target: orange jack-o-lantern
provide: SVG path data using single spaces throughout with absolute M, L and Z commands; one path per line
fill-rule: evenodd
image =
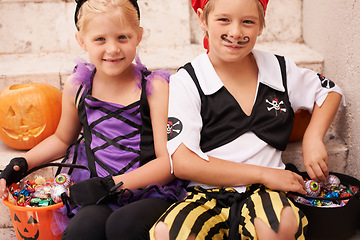
M 13 85 L 4 89 L 0 93 L 0 139 L 8 146 L 15 149 L 24 150 L 30 149 L 46 138 L 54 133 L 60 120 L 61 112 L 61 102 L 62 94 L 60 90 L 53 86 L 43 83 L 29 83 L 27 84 L 23 84 Z
M 16 236 L 18 240 L 61 240 L 62 232 L 59 227 L 57 223 L 58 218 L 56 214 L 63 214 L 56 211 L 64 205 L 59 204 L 43 207 L 23 207 L 12 204 L 5 200 L 4 204 L 9 207 L 13 225 Z
M 290 136 L 289 141 L 297 141 L 302 139 L 309 123 L 311 118 L 311 114 L 308 111 L 300 109 L 301 110 L 296 111 L 294 117 L 293 122 L 293 126 L 292 131 Z
M 61 209 L 63 206 L 63 202 L 47 206 L 39 207 L 33 207 L 21 206 L 14 204 L 9 198 L 3 200 L 4 205 L 8 207 L 10 211 L 10 215 L 17 240 L 60 240 L 62 236 L 62 231 L 60 227 L 63 222 L 64 217 Z M 16 190 L 20 186 L 17 184 L 12 184 L 11 187 Z
M 34 217 L 30 215 L 28 219 L 22 219 L 18 216 L 24 216 L 22 215 L 17 216 L 16 212 L 13 217 L 14 230 L 16 231 L 16 235 L 21 239 L 28 240 L 35 240 L 39 239 L 39 228 L 37 227 L 39 223 Z

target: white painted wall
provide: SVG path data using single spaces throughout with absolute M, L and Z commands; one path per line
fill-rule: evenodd
M 360 153 L 360 75 L 360 0 L 303 0 L 303 35 L 305 43 L 322 54 L 324 58 L 324 75 L 333 80 L 339 84 L 345 92 L 347 107 L 341 111 L 337 118 L 338 126 L 337 132 L 345 141 L 349 149 L 349 154 L 346 168 L 346 172 L 351 175 L 359 177 L 360 171 L 360 163 L 359 159 Z

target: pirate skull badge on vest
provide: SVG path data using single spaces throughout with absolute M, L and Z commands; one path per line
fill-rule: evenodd
M 268 102 L 269 106 L 267 107 L 267 111 L 269 111 L 269 112 L 273 110 L 275 111 L 277 117 L 278 113 L 282 114 L 280 113 L 285 113 L 287 110 L 285 105 L 283 101 L 279 101 L 277 98 L 273 98 L 270 102 L 267 98 L 266 101 L 267 104 Z

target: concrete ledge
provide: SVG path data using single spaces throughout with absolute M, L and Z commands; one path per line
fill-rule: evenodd
M 324 140 L 325 144 L 328 154 L 329 170 L 333 172 L 346 173 L 346 166 L 348 155 L 348 148 L 344 142 L 338 139 L 333 138 L 329 138 Z M 298 169 L 303 172 L 305 169 L 303 164 L 302 147 L 302 141 L 298 141 L 296 142 L 292 142 L 288 144 L 287 149 L 283 152 L 282 157 L 284 163 L 292 163 L 297 166 Z
M 348 149 L 345 143 L 336 138 L 332 133 L 328 133 L 324 140 L 326 147 L 328 151 L 329 159 L 329 165 L 330 171 L 345 173 L 345 171 L 348 153 Z M 283 161 L 286 163 L 293 163 L 297 166 L 300 171 L 305 171 L 303 165 L 301 145 L 301 141 L 296 142 L 291 142 L 286 149 L 283 154 Z M 2 142 L 0 140 L 0 156 L 2 156 L 0 160 L 0 169 L 3 169 L 13 157 L 20 156 L 24 152 L 9 148 Z M 0 204 L 0 212 L 5 213 L 0 215 L 0 228 L 5 227 L 11 226 L 11 221 L 8 209 L 4 204 Z M 53 174 L 51 175 L 42 175 L 45 176 L 52 176 L 55 174 L 44 170 L 41 172 L 37 172 L 37 174 Z
M 42 54 L 6 54 L 0 55 L 0 90 L 8 86 L 19 83 L 38 82 L 43 82 L 51 84 L 61 89 L 63 83 L 75 65 L 74 61 L 78 56 L 73 53 L 44 53 Z M 151 70 L 164 68 L 172 70 L 175 70 L 187 62 L 191 60 L 204 51 L 202 45 L 186 45 L 182 47 L 175 47 L 139 48 L 139 54 L 143 63 Z M 256 45 L 256 48 L 287 56 L 296 62 L 299 66 L 309 68 L 321 73 L 323 69 L 323 58 L 319 54 L 303 44 L 297 43 L 270 43 L 260 43 Z M 80 55 L 80 57 L 87 58 L 86 55 Z
M 21 156 L 23 155 L 25 151 L 15 150 L 8 147 L 0 140 L 0 169 L 4 169 L 7 164 L 9 163 L 12 158 Z M 0 201 L 0 212 L 2 213 L 0 216 L 0 229 L 5 228 L 12 227 L 12 224 L 8 207 L 7 207 L 3 204 L 1 200 Z M 33 179 L 38 175 L 43 176 L 47 178 L 52 178 L 55 174 L 55 167 L 47 167 L 49 168 L 44 168 L 37 171 L 29 175 L 29 179 Z M 2 239 L 0 234 L 0 240 Z

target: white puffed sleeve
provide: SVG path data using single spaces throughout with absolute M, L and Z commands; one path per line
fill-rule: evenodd
M 291 59 L 286 58 L 287 82 L 289 97 L 292 107 L 296 111 L 299 109 L 303 109 L 308 110 L 311 114 L 315 101 L 318 106 L 321 106 L 327 96 L 329 92 L 336 92 L 342 95 L 342 105 L 345 106 L 345 99 L 343 93 L 341 89 L 337 84 L 323 76 L 309 69 L 301 68 L 297 67 L 295 63 Z
M 182 142 L 185 146 L 202 158 L 208 160 L 207 155 L 202 152 L 200 148 L 200 134 L 202 126 L 202 119 L 200 114 L 201 106 L 201 100 L 197 89 L 193 81 L 184 69 L 182 69 L 170 77 L 170 87 L 168 119 L 167 128 L 168 139 L 167 146 L 171 162 L 171 169 L 173 173 L 172 155 Z

